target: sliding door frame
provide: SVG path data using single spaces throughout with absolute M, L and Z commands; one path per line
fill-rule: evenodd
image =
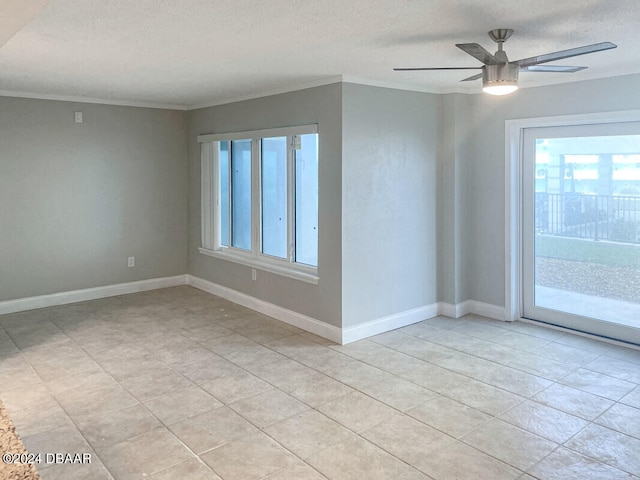
M 522 230 L 523 224 L 522 206 L 523 198 L 523 175 L 524 130 L 528 128 L 568 126 L 630 122 L 640 122 L 640 110 L 625 111 L 607 112 L 550 117 L 543 117 L 506 120 L 505 125 L 505 303 L 505 317 L 506 321 L 527 320 L 523 316 L 523 301 L 524 297 L 522 264 L 523 248 Z

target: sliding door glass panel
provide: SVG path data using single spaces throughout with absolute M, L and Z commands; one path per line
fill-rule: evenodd
M 265 138 L 261 140 L 261 198 L 262 220 L 261 230 L 262 240 L 262 253 L 281 258 L 287 258 L 287 234 L 288 230 L 287 225 L 287 137 L 279 137 L 275 138 Z
M 524 221 L 530 223 L 523 237 L 525 265 L 524 273 L 531 281 L 525 281 L 525 313 L 535 318 L 606 336 L 620 338 L 621 328 L 609 328 L 604 322 L 640 329 L 640 134 L 623 134 L 630 125 L 610 125 L 545 128 L 529 136 L 530 163 L 524 170 L 530 187 L 523 189 L 528 198 L 529 211 L 523 214 Z
M 295 224 L 296 262 L 314 266 L 318 266 L 318 134 L 313 134 L 298 135 L 299 147 L 295 151 Z
M 227 141 L 220 142 L 219 155 L 219 162 L 220 196 L 221 240 L 221 245 L 229 247 L 229 142 Z
M 246 250 L 251 250 L 251 140 L 238 140 L 231 142 L 231 160 L 232 164 L 231 173 L 231 187 L 232 191 L 231 200 L 231 213 L 232 217 L 231 228 L 231 232 L 232 246 Z

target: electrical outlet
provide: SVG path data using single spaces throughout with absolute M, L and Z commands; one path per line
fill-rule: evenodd
M 75 123 L 83 123 L 83 112 L 74 112 L 74 119 Z
M 257 277 L 257 272 L 255 268 L 252 268 L 252 280 L 255 281 Z
M 135 265 L 135 258 L 134 256 L 130 256 L 129 258 L 128 256 L 128 267 L 134 267 Z

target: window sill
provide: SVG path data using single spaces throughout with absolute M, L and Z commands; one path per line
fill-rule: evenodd
M 240 264 L 254 268 L 290 278 L 312 284 L 318 284 L 319 278 L 316 273 L 312 273 L 292 266 L 281 265 L 250 256 L 236 254 L 226 251 L 211 250 L 204 248 L 198 248 L 200 253 L 208 256 Z M 312 270 L 311 266 L 308 270 Z

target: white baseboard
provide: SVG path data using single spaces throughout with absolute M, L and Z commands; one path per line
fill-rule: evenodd
M 31 297 L 0 302 L 0 315 L 109 297 L 183 285 L 189 285 L 277 319 L 340 344 L 345 344 L 416 323 L 440 315 L 457 318 L 469 313 L 480 315 L 499 320 L 505 320 L 505 307 L 469 300 L 456 304 L 441 302 L 419 307 L 346 328 L 340 328 L 240 292 L 188 274 L 176 276 L 152 279 Z
M 342 343 L 342 329 L 299 313 L 262 300 L 240 292 L 188 274 L 188 284 L 194 287 L 259 312 L 327 339 L 337 343 Z
M 470 309 L 471 305 L 471 301 L 468 300 L 457 304 L 452 304 L 444 302 L 438 302 L 438 314 L 446 316 L 452 318 L 459 318 L 469 313 L 471 313 Z
M 124 283 L 45 295 L 5 301 L 0 302 L 0 314 L 6 314 L 85 301 L 109 297 L 183 285 L 187 285 L 187 275 L 179 275 L 177 276 L 167 277 Z
M 416 323 L 434 317 L 438 315 L 438 303 L 427 305 L 401 312 L 346 328 L 342 328 L 342 345 L 375 335 Z
M 506 315 L 506 311 L 504 306 L 495 305 L 477 301 L 473 300 L 469 300 L 469 312 L 478 315 L 483 316 L 497 320 L 503 321 L 507 321 Z
M 459 318 L 467 314 L 475 314 L 498 320 L 505 321 L 505 307 L 485 303 L 473 300 L 468 300 L 457 304 L 453 304 L 442 302 L 438 303 L 438 308 L 439 314 L 452 318 Z

